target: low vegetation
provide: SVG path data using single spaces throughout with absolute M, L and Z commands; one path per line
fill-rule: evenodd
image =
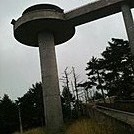
M 41 128 L 37 128 L 35 129 L 29 130 L 23 133 L 24 134 L 46 134 L 44 133 L 45 131 L 45 130 Z M 15 133 L 13 134 L 21 134 L 17 132 Z
M 118 126 L 118 124 L 113 123 L 115 122 L 105 121 L 97 121 L 90 119 L 84 119 L 77 121 L 71 125 L 70 125 L 68 129 L 67 129 L 65 134 L 122 134 L 127 133 L 127 131 L 124 127 L 123 129 L 124 126 Z
M 64 134 L 123 134 L 127 132 L 128 131 L 124 129 L 124 126 L 120 127 L 116 124 L 114 124 L 114 122 L 101 121 L 97 121 L 90 119 L 81 119 L 79 120 L 78 120 L 74 122 L 69 125 L 67 125 L 65 130 Z M 22 134 L 47 134 L 49 133 L 45 133 L 43 129 L 39 128 L 38 129 L 34 129 L 26 132 Z M 14 134 L 18 134 L 20 133 L 16 133 Z M 129 133 L 131 134 L 131 132 Z

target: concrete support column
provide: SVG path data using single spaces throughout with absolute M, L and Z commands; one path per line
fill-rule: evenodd
M 121 7 L 124 20 L 124 21 L 126 28 L 127 33 L 130 44 L 132 56 L 134 56 L 134 24 L 132 15 L 131 10 L 128 4 L 126 3 L 127 4 L 123 4 L 122 7 Z
M 54 37 L 52 33 L 50 32 L 43 32 L 38 34 L 38 41 L 40 54 L 41 70 L 42 75 L 43 91 L 44 106 L 45 116 L 46 126 L 48 130 L 53 132 L 56 134 L 56 132 L 63 124 L 63 119 L 62 112 L 60 95 L 59 86 L 58 76 L 56 60 L 55 50 Z

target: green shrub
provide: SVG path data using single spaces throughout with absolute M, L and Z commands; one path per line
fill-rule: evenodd
M 44 129 L 40 128 L 36 128 L 36 129 L 29 130 L 23 133 L 24 134 L 46 134 Z M 21 134 L 17 132 L 18 133 L 13 133 L 16 134 Z

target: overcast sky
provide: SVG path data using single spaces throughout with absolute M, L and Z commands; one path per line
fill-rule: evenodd
M 13 28 L 10 23 L 12 19 L 18 19 L 26 8 L 33 5 L 41 3 L 47 3 L 54 4 L 62 8 L 66 12 L 75 8 L 91 2 L 91 0 L 5 0 L 1 0 L 0 7 L 0 97 L 2 97 L 4 93 L 8 94 L 11 98 L 11 99 L 15 99 L 22 96 L 35 82 L 41 81 L 40 74 L 40 65 L 38 48 L 30 47 L 23 45 L 14 39 L 13 32 Z M 71 68 L 73 65 L 76 69 L 76 73 L 80 75 L 80 80 L 86 79 L 86 74 L 85 70 L 86 64 L 89 60 L 93 56 L 99 57 L 101 52 L 104 50 L 107 45 L 107 42 L 111 40 L 111 38 L 120 38 L 127 39 L 126 33 L 123 20 L 121 12 L 120 13 L 104 18 L 76 27 L 76 32 L 73 38 L 69 41 L 63 44 L 56 47 L 57 62 L 58 66 L 59 77 L 61 77 L 64 70 L 67 66 Z

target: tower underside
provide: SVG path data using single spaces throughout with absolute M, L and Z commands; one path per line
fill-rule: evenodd
M 40 5 L 36 5 L 29 8 L 25 10 L 20 18 L 15 22 L 14 29 L 14 36 L 16 39 L 17 40 L 23 44 L 31 46 L 38 47 L 38 34 L 41 32 L 45 31 L 49 31 L 53 32 L 55 45 L 61 44 L 67 41 L 72 38 L 75 32 L 75 30 L 74 26 L 70 25 L 67 20 L 66 22 L 64 16 L 62 9 L 61 9 L 58 7 L 55 9 L 56 6 L 46 4 L 42 4 Z M 45 8 L 47 9 L 44 9 Z

